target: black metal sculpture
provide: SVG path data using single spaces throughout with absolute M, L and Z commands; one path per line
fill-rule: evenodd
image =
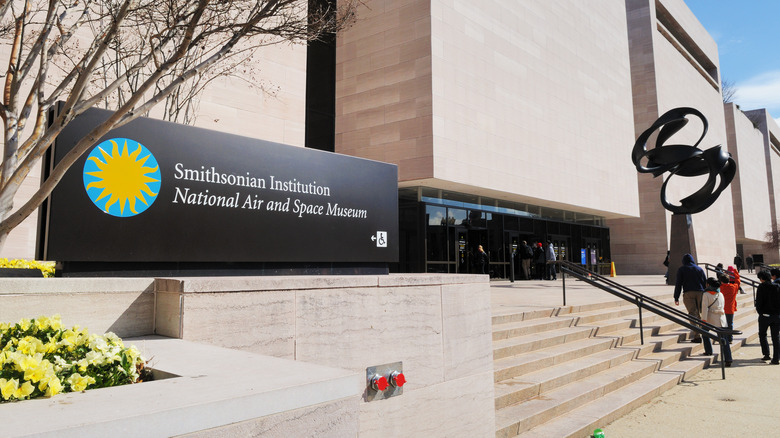
M 701 212 L 713 204 L 734 178 L 736 171 L 736 164 L 730 154 L 720 144 L 704 151 L 697 147 L 707 133 L 708 125 L 706 118 L 696 108 L 680 107 L 666 112 L 649 128 L 638 137 L 632 150 L 632 159 L 639 173 L 652 173 L 655 178 L 666 172 L 671 172 L 663 184 L 660 195 L 662 206 L 673 213 L 682 214 L 692 214 Z M 707 181 L 699 190 L 680 200 L 680 205 L 674 205 L 666 199 L 666 185 L 674 175 L 686 177 L 699 176 L 709 174 Z M 697 117 L 702 121 L 703 131 L 695 145 L 665 145 L 666 141 L 688 123 L 686 116 L 690 114 Z M 651 135 L 660 128 L 654 148 L 647 151 L 646 144 Z M 648 161 L 642 166 L 643 159 Z

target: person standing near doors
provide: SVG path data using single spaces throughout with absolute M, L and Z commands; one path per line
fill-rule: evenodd
M 535 244 L 533 255 L 534 265 L 534 278 L 538 280 L 543 280 L 545 275 L 546 263 L 545 252 L 541 245 L 543 243 L 539 242 Z
M 531 280 L 531 274 L 530 269 L 531 265 L 531 261 L 533 257 L 533 249 L 528 245 L 526 241 L 522 241 L 522 244 L 520 248 L 521 269 L 523 276 L 524 280 Z
M 478 247 L 477 259 L 478 267 L 478 272 L 481 274 L 488 274 L 489 259 L 487 254 L 483 248 L 481 244 Z
M 556 256 L 553 244 L 550 240 L 547 240 L 548 246 L 545 253 L 545 257 L 547 266 L 546 280 L 557 280 L 556 265 Z

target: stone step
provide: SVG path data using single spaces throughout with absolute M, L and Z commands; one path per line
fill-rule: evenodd
M 577 317 L 553 317 L 501 324 L 493 325 L 493 341 L 513 338 L 540 333 L 573 326 L 577 323 Z
M 560 308 L 546 308 L 544 309 L 536 309 L 517 312 L 513 312 L 499 315 L 494 315 L 492 318 L 492 325 L 511 323 L 551 317 L 556 316 Z
M 494 353 L 496 381 L 515 378 L 523 374 L 608 348 L 626 345 L 639 345 L 641 338 L 637 320 L 620 320 L 602 322 L 600 326 L 571 327 L 494 342 Z M 657 337 L 645 347 L 639 355 L 660 349 L 685 339 L 689 336 L 689 331 L 670 321 L 653 313 L 643 316 L 645 338 L 656 336 L 660 333 L 664 333 L 665 337 Z M 581 346 L 568 345 L 588 338 L 611 340 L 606 343 L 589 341 Z M 746 316 L 752 321 L 753 317 L 750 312 L 737 312 L 735 324 Z M 512 359 L 513 356 L 524 355 L 537 350 L 546 350 L 529 357 L 523 356 L 519 359 Z M 547 350 L 550 346 L 566 345 L 556 350 Z M 551 356 L 557 353 L 561 356 Z M 590 336 L 585 336 L 590 331 Z M 547 318 L 554 320 L 558 318 Z
M 601 311 L 611 311 L 617 309 L 628 312 L 628 309 L 637 309 L 635 304 L 618 298 L 607 302 L 570 306 L 563 306 L 554 308 L 523 310 L 525 311 L 513 312 L 493 316 L 492 321 L 493 325 L 503 324 L 557 316 L 570 316 L 577 315 L 584 317 L 590 313 L 594 313 L 598 315 Z M 669 293 L 651 297 L 666 304 L 673 305 L 673 286 L 669 286 Z M 738 302 L 748 302 L 752 305 L 752 293 L 749 287 L 744 290 L 748 293 L 737 295 Z M 686 311 L 681 301 L 680 310 Z M 741 304 L 737 306 L 741 309 Z
M 517 435 L 496 434 L 497 437 L 503 437 L 516 436 L 525 438 L 538 437 L 575 437 L 579 438 L 588 436 L 597 428 L 609 423 L 653 399 L 654 397 L 675 386 L 688 375 L 695 373 L 704 366 L 704 360 L 697 361 L 686 361 L 688 366 L 694 365 L 690 371 L 674 369 L 664 370 L 645 376 L 628 386 L 624 387 L 605 395 L 594 401 L 534 428 L 523 430 Z
M 715 357 L 702 357 L 703 345 L 688 342 L 680 343 L 689 331 L 661 318 L 656 326 L 645 325 L 645 345 L 640 345 L 636 329 L 625 329 L 607 336 L 596 335 L 591 338 L 523 354 L 496 362 L 495 367 L 495 403 L 497 411 L 526 402 L 535 397 L 548 398 L 548 392 L 631 361 L 637 362 L 655 370 L 672 367 L 679 361 L 693 357 L 698 360 L 714 360 L 719 355 L 719 348 L 714 345 Z M 735 338 L 734 351 L 756 328 L 755 317 L 748 312 L 737 313 L 734 326 L 745 333 Z M 534 424 L 535 419 L 524 424 Z M 625 340 L 636 337 L 632 342 Z
M 548 331 L 510 338 L 493 341 L 494 360 L 496 360 L 553 346 L 591 337 L 596 331 L 596 327 L 566 327 Z
M 648 329 L 644 345 L 630 345 L 623 347 L 617 345 L 620 341 L 620 337 L 611 337 L 603 338 L 597 337 L 552 349 L 543 350 L 511 358 L 495 364 L 495 387 L 496 407 L 501 408 L 514 403 L 518 403 L 574 381 L 636 358 L 646 357 L 663 348 L 670 348 L 680 340 L 680 335 L 651 335 Z M 677 354 L 675 358 L 673 353 L 669 353 L 670 358 L 663 361 L 664 364 L 688 355 L 692 345 L 696 352 L 702 349 L 701 344 L 689 344 L 686 350 Z
M 524 374 L 497 382 L 495 386 L 495 407 L 499 409 L 527 400 L 554 389 L 629 361 L 636 357 L 637 349 L 606 349 L 581 358 L 546 367 Z
M 674 362 L 661 368 L 658 372 L 649 375 L 593 401 L 533 428 L 521 432 L 518 437 L 538 437 L 542 436 L 559 437 L 586 437 L 595 429 L 608 424 L 647 402 L 708 366 L 721 366 L 714 363 L 717 358 L 717 353 L 715 357 L 697 356 Z M 737 337 L 732 345 L 732 352 L 737 352 L 741 346 L 753 341 L 757 336 L 757 327 L 749 327 L 746 323 L 742 335 Z M 497 433 L 496 436 L 511 436 Z M 726 369 L 727 377 L 731 369 Z
M 580 305 L 569 305 L 552 308 L 524 310 L 495 315 L 492 318 L 492 324 L 495 325 L 525 321 L 556 316 L 569 316 L 579 314 L 597 313 L 603 311 L 608 311 L 616 309 L 626 310 L 631 308 L 636 309 L 636 305 L 632 303 L 613 296 L 613 300 L 599 303 L 592 303 Z M 668 298 L 664 295 L 663 297 L 653 297 L 665 303 L 667 299 L 671 302 L 672 296 L 670 291 Z M 606 291 L 604 296 L 610 296 Z
M 554 418 L 565 414 L 643 377 L 651 374 L 657 370 L 657 365 L 649 362 L 629 361 L 622 364 L 545 393 L 541 396 L 497 410 L 496 417 L 497 437 L 510 437 L 540 425 Z
M 507 407 L 503 405 L 512 395 L 500 393 L 501 382 L 496 386 L 497 420 L 497 437 L 511 436 L 514 425 L 519 433 L 531 427 L 531 434 L 521 434 L 521 436 L 583 436 L 591 428 L 606 424 L 644 403 L 678 383 L 686 375 L 690 375 L 718 360 L 719 348 L 714 346 L 715 356 L 699 356 L 703 351 L 702 345 L 687 342 L 680 344 L 661 342 L 665 349 L 645 353 L 641 352 L 659 343 L 659 338 L 677 339 L 678 335 L 660 335 L 647 340 L 644 346 L 637 345 L 621 347 L 596 354 L 567 364 L 575 374 L 593 376 L 608 375 L 622 379 L 627 389 L 618 389 L 618 395 L 613 395 L 608 386 L 601 389 L 594 387 L 590 377 L 579 380 L 551 391 L 542 388 L 552 387 L 568 378 L 561 375 L 563 368 L 557 367 L 523 376 L 523 380 L 540 380 L 527 388 L 518 389 L 526 395 L 538 388 L 538 401 L 530 400 Z M 731 352 L 737 352 L 741 346 L 757 337 L 757 326 L 749 314 L 735 321 L 735 326 L 744 334 L 736 337 Z M 580 362 L 590 362 L 592 367 L 605 367 L 603 358 L 623 349 L 623 355 L 614 355 L 617 362 L 607 369 L 629 367 L 625 370 L 607 372 L 581 368 L 574 364 Z M 564 418 L 553 418 L 551 412 L 565 412 Z M 530 410 L 535 419 L 518 416 Z M 593 392 L 603 394 L 593 401 L 589 399 Z M 519 421 L 506 423 L 514 414 Z M 543 380 L 542 376 L 549 372 L 550 378 Z M 596 382 L 611 382 L 597 377 Z M 529 407 L 510 409 L 530 403 Z M 598 419 L 592 416 L 597 412 L 602 412 Z M 566 409 L 557 408 L 558 404 L 565 405 Z M 628 361 L 622 362 L 627 355 Z M 660 377 L 644 377 L 648 375 Z
M 520 355 L 511 356 L 503 359 L 494 360 L 494 378 L 496 382 L 515 378 L 531 372 L 586 356 L 615 347 L 615 340 L 603 338 L 587 338 L 572 344 L 562 344 L 536 350 Z

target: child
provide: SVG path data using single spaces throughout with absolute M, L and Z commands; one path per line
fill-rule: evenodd
M 702 320 L 716 327 L 722 328 L 727 326 L 724 308 L 725 301 L 719 289 L 722 284 L 716 279 L 711 277 L 707 279 L 707 285 L 702 297 L 701 314 Z M 723 359 L 726 367 L 730 367 L 732 363 L 732 357 L 729 344 L 725 343 L 723 347 Z M 709 337 L 703 335 L 703 342 L 705 351 L 705 355 L 713 355 L 713 349 Z
M 720 291 L 724 299 L 724 309 L 727 325 L 728 328 L 733 330 L 733 324 L 734 314 L 737 309 L 736 297 L 740 288 L 740 279 L 737 272 L 733 272 L 737 275 L 729 278 L 728 274 L 719 276 L 719 281 L 721 282 Z M 727 340 L 729 344 L 733 341 L 733 335 L 727 335 Z M 732 267 L 729 267 L 729 272 L 731 272 Z

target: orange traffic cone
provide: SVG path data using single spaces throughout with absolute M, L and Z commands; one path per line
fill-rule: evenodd
M 615 268 L 614 262 L 611 262 L 611 268 L 610 277 L 615 277 L 617 276 Z

